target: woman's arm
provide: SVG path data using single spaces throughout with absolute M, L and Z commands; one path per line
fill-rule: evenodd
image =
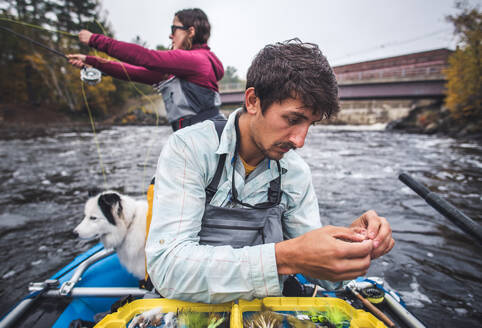
M 92 34 L 89 40 L 89 46 L 93 47 L 108 54 L 109 55 L 129 64 L 143 67 L 149 70 L 154 70 L 162 73 L 171 74 L 181 77 L 188 77 L 192 75 L 198 74 L 205 69 L 210 69 L 211 65 L 208 58 L 197 51 L 177 50 L 165 50 L 161 51 L 148 49 L 136 44 L 118 41 L 100 34 Z
M 120 79 L 128 81 L 138 82 L 148 84 L 154 84 L 167 79 L 169 75 L 156 71 L 149 70 L 143 67 L 136 66 L 121 62 L 116 62 L 93 56 L 86 56 L 85 63 L 96 68 L 100 70 L 104 73 L 110 76 Z

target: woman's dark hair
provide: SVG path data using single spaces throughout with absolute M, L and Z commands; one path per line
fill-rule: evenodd
M 253 87 L 256 95 L 260 100 L 262 114 L 275 102 L 280 102 L 289 98 L 299 98 L 306 107 L 311 109 L 314 114 L 322 114 L 322 118 L 328 118 L 335 114 L 339 111 L 338 94 L 338 85 L 333 71 L 328 62 L 316 44 L 301 42 L 298 38 L 265 46 L 256 56 L 248 70 L 246 88 Z
M 210 24 L 207 16 L 202 10 L 197 8 L 187 9 L 181 10 L 175 13 L 175 15 L 185 27 L 189 27 L 193 26 L 195 30 L 195 34 L 192 40 L 191 39 L 192 44 L 202 44 L 207 43 L 210 36 Z

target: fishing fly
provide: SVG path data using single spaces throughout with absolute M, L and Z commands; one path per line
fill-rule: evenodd
M 80 72 L 80 76 L 81 80 L 90 85 L 94 85 L 98 84 L 101 80 L 102 73 L 98 69 L 91 67 L 84 66 Z M 67 60 L 68 60 L 67 56 L 63 53 L 49 47 L 26 36 L 6 27 L 0 26 L 0 29 L 12 33 L 18 37 L 28 41 L 53 53 L 58 56 L 62 57 Z

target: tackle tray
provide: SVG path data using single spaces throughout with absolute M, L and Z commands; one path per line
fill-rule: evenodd
M 176 312 L 179 310 L 189 310 L 195 312 L 224 312 L 231 313 L 233 302 L 218 304 L 210 304 L 187 302 L 161 298 L 156 298 L 154 299 L 139 299 L 125 305 L 118 309 L 118 311 L 106 316 L 94 326 L 97 328 L 125 328 L 135 315 L 139 314 L 157 307 L 162 307 L 162 312 L 166 313 L 169 312 Z
M 383 322 L 379 320 L 370 313 L 363 310 L 356 309 L 344 300 L 338 298 L 324 297 L 267 297 L 267 298 L 250 301 L 239 300 L 238 304 L 234 304 L 232 308 L 230 326 L 232 328 L 243 328 L 243 312 L 260 311 L 263 305 L 271 310 L 276 311 L 308 311 L 312 310 L 325 311 L 329 308 L 335 308 L 344 313 L 347 317 L 351 318 L 350 328 L 379 328 L 386 327 Z
M 350 328 L 381 328 L 386 327 L 383 323 L 370 313 L 363 310 L 357 310 L 345 301 L 338 298 L 323 297 L 319 298 L 307 297 L 269 297 L 262 299 L 258 299 L 251 301 L 238 300 L 239 302 L 232 302 L 220 304 L 210 304 L 186 302 L 182 301 L 166 299 L 139 299 L 125 305 L 116 312 L 108 315 L 98 322 L 95 328 L 125 328 L 135 315 L 139 314 L 157 307 L 162 307 L 163 313 L 172 312 L 176 312 L 182 309 L 197 312 L 225 312 L 230 313 L 230 328 L 243 328 L 243 313 L 261 310 L 262 304 L 271 310 L 276 311 L 308 311 L 312 310 L 325 311 L 329 308 L 335 308 L 344 313 L 347 317 L 351 318 Z

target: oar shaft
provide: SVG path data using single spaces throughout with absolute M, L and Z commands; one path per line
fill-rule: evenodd
M 2 26 L 0 26 L 0 29 L 2 29 L 11 33 L 17 36 L 18 37 L 31 42 L 36 45 L 45 49 L 51 52 L 68 60 L 68 59 L 65 54 L 60 52 L 45 45 L 36 41 L 13 30 Z
M 353 288 L 348 287 L 350 288 L 349 289 L 364 305 L 367 309 L 384 322 L 390 327 L 395 327 L 395 324 L 381 311 L 367 300 L 357 291 Z
M 441 197 L 431 191 L 423 185 L 404 173 L 403 173 L 398 177 L 401 181 L 413 190 L 420 196 L 425 199 L 428 204 L 455 224 L 465 232 L 477 240 L 479 244 L 482 244 L 482 227 L 462 212 Z

